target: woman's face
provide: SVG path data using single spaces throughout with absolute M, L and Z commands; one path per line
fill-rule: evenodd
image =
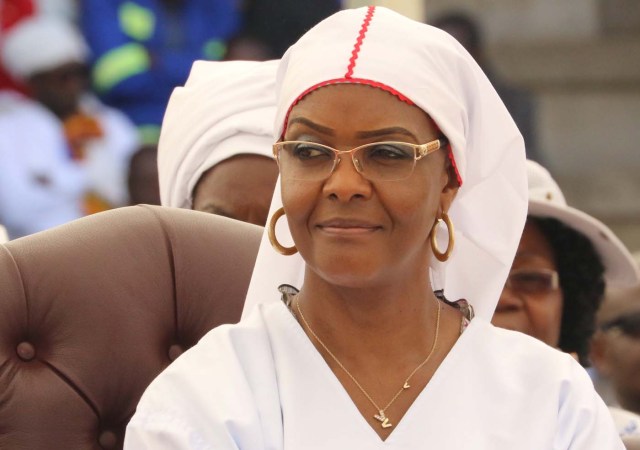
M 525 226 L 511 270 L 512 275 L 517 272 L 526 278 L 518 283 L 507 283 L 501 295 L 492 323 L 499 327 L 519 331 L 536 338 L 556 348 L 559 343 L 563 303 L 563 297 L 561 288 L 551 289 L 544 289 L 544 283 L 540 282 L 536 283 L 536 274 L 557 271 L 553 250 L 543 233 L 535 223 L 528 219 Z M 532 288 L 526 289 L 529 284 Z M 522 284 L 522 288 L 517 287 Z
M 310 269 L 329 283 L 346 287 L 374 286 L 389 280 L 399 281 L 425 275 L 429 260 L 429 234 L 440 209 L 448 210 L 457 189 L 455 181 L 450 181 L 449 171 L 445 163 L 447 150 L 437 151 L 418 161 L 411 176 L 399 181 L 369 181 L 357 172 L 349 155 L 344 155 L 332 174 L 327 179 L 319 181 L 282 180 L 282 199 L 291 232 L 298 249 Z M 365 144 L 384 141 L 399 141 L 417 144 L 423 144 L 438 138 L 438 132 L 427 115 L 417 107 L 406 104 L 387 92 L 367 86 L 346 84 L 323 87 L 309 94 L 292 109 L 284 139 L 320 143 L 343 151 Z
M 202 175 L 194 190 L 192 209 L 224 216 L 261 226 L 265 225 L 278 174 L 277 164 L 273 159 L 257 155 L 244 154 L 236 156 L 223 161 L 210 169 Z

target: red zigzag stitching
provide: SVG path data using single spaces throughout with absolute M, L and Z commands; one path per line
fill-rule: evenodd
M 369 6 L 364 20 L 359 33 L 358 37 L 354 46 L 347 70 L 347 71 L 344 77 L 348 79 L 352 77 L 353 73 L 360 50 L 362 44 L 371 21 L 375 10 L 375 6 Z

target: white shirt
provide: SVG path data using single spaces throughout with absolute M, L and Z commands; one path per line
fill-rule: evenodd
M 236 325 L 219 327 L 203 338 L 200 343 L 183 355 L 154 381 L 142 397 L 136 413 L 127 427 L 125 449 L 222 449 L 267 450 L 359 449 L 363 450 L 394 449 L 624 449 L 607 408 L 595 392 L 587 374 L 572 358 L 522 334 L 496 328 L 479 318 L 475 318 L 453 347 L 428 384 L 387 439 L 383 442 L 361 415 L 338 380 L 284 304 L 274 303 L 257 307 L 253 314 Z
M 120 206 L 126 202 L 127 196 L 125 181 L 129 158 L 138 145 L 137 134 L 132 124 L 120 113 L 93 100 L 83 104 L 86 111 L 98 119 L 103 131 L 103 137 L 94 140 L 87 150 L 87 158 L 80 162 L 71 160 L 62 123 L 55 115 L 39 103 L 26 98 L 16 98 L 2 103 L 0 110 L 0 221 L 6 228 L 10 239 L 41 231 L 84 216 L 83 202 L 86 191 L 94 191 L 113 205 Z

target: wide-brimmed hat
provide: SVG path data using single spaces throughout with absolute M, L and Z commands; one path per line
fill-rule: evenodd
M 640 279 L 638 268 L 630 252 L 612 231 L 604 224 L 590 215 L 568 205 L 560 188 L 547 170 L 539 164 L 533 161 L 527 161 L 527 169 L 529 189 L 529 207 L 528 214 L 535 217 L 556 219 L 589 239 L 600 257 L 605 268 L 605 277 L 607 284 L 624 286 L 636 284 Z

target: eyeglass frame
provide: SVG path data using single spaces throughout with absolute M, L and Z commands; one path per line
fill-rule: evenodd
M 340 154 L 351 153 L 351 162 L 358 173 L 366 179 L 373 181 L 397 181 L 409 178 L 413 173 L 417 162 L 426 156 L 438 150 L 445 148 L 449 145 L 449 141 L 446 136 L 443 135 L 433 140 L 423 144 L 416 144 L 398 141 L 383 141 L 364 144 L 349 150 L 338 150 L 327 145 L 308 141 L 280 141 L 273 144 L 272 151 L 278 165 L 280 166 L 279 151 L 285 144 L 313 144 L 330 150 L 334 153 L 333 164 L 326 177 L 318 179 L 302 180 L 303 181 L 323 181 L 329 178 L 334 172 L 338 164 L 341 161 Z M 402 178 L 394 179 L 371 179 L 364 173 L 361 164 L 355 157 L 355 152 L 365 147 L 376 145 L 383 145 L 385 144 L 391 145 L 398 144 L 409 146 L 414 149 L 414 156 L 413 165 L 408 175 Z
M 556 291 L 560 288 L 560 284 L 559 275 L 557 271 L 552 269 L 542 268 L 538 268 L 536 269 L 515 269 L 510 271 L 505 282 L 504 287 L 519 292 L 526 294 L 533 295 Z M 551 285 L 549 290 L 544 292 L 540 292 L 536 293 L 519 290 L 512 287 L 510 282 L 512 274 L 519 274 L 522 273 L 544 273 L 551 276 Z

